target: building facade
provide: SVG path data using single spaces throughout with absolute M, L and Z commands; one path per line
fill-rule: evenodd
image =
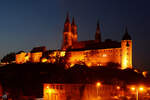
M 98 21 L 95 35 L 95 40 L 79 41 L 77 40 L 78 36 L 77 31 L 77 25 L 76 25 L 73 17 L 72 21 L 72 25 L 69 20 L 69 16 L 67 14 L 66 20 L 64 25 L 63 40 L 62 46 L 62 50 L 66 50 L 68 55 L 66 58 L 67 64 L 69 64 L 69 66 L 72 66 L 76 64 L 80 64 L 83 63 L 90 67 L 93 66 L 105 66 L 110 63 L 115 63 L 120 65 L 121 67 L 121 69 L 132 68 L 132 41 L 127 29 L 126 27 L 126 29 L 123 37 L 121 41 L 122 42 L 112 41 L 111 39 L 107 39 L 104 41 L 101 40 L 101 32 L 99 23 Z
M 101 86 L 94 84 L 44 84 L 43 89 L 43 99 L 46 100 L 114 100 L 116 96 L 117 97 L 120 98 L 118 97 L 124 96 L 124 91 L 120 86 L 114 85 L 101 85 Z
M 47 51 L 45 47 L 41 47 L 35 48 L 30 52 L 32 53 L 28 53 L 28 55 L 24 53 L 18 54 L 16 56 L 16 64 L 25 63 L 28 61 L 34 63 L 42 62 L 45 63 L 57 63 L 58 59 L 62 58 L 66 61 L 64 61 L 67 67 L 71 67 L 76 64 L 84 64 L 88 66 L 88 67 L 97 66 L 106 66 L 110 63 L 114 63 L 120 65 L 121 67 L 121 69 L 132 68 L 132 40 L 128 32 L 127 27 L 124 33 L 124 35 L 121 41 L 121 42 L 114 41 L 110 39 L 106 39 L 105 41 L 102 41 L 101 36 L 101 32 L 99 22 L 97 22 L 97 26 L 95 34 L 95 39 L 93 40 L 82 41 L 78 41 L 77 24 L 76 26 L 74 18 L 73 16 L 72 23 L 70 23 L 69 16 L 68 14 L 64 25 L 63 35 L 63 39 L 62 43 L 61 50 L 59 50 Z

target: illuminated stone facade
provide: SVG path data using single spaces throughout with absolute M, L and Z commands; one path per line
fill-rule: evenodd
M 132 41 L 130 35 L 128 34 L 127 27 L 126 29 L 123 37 L 121 41 L 122 42 L 112 41 L 111 39 L 107 39 L 104 41 L 102 41 L 101 36 L 101 32 L 99 23 L 98 21 L 95 35 L 95 39 L 93 40 L 82 41 L 78 41 L 77 24 L 76 26 L 74 18 L 72 19 L 72 23 L 70 23 L 69 16 L 68 14 L 64 25 L 63 35 L 63 39 L 62 43 L 61 50 L 53 50 L 47 51 L 45 47 L 41 47 L 33 48 L 33 49 L 30 54 L 22 53 L 16 55 L 16 63 L 19 64 L 28 62 L 37 63 L 41 62 L 44 63 L 55 63 L 59 62 L 61 58 L 64 58 L 62 62 L 66 64 L 66 67 L 71 67 L 76 64 L 84 64 L 88 66 L 88 67 L 97 66 L 106 66 L 110 63 L 114 63 L 120 65 L 121 67 L 121 69 L 132 68 Z
M 22 51 L 17 54 L 16 55 L 16 63 L 18 64 L 22 64 L 27 62 L 30 61 L 31 53 L 26 53 Z
M 68 14 L 66 20 L 64 27 L 63 38 L 62 50 L 67 50 L 66 61 L 68 65 L 68 67 L 70 67 L 76 64 L 84 64 L 90 67 L 93 66 L 106 66 L 110 63 L 114 63 L 120 65 L 121 67 L 121 69 L 132 68 L 132 41 L 130 36 L 128 33 L 127 29 L 126 27 L 125 33 L 121 41 L 122 42 L 113 41 L 110 39 L 106 39 L 105 41 L 101 41 L 101 35 L 100 26 L 98 22 L 97 25 L 95 36 L 95 40 L 81 41 L 79 41 L 77 40 L 78 36 L 77 31 L 77 27 L 73 29 L 75 29 L 75 31 L 70 30 L 75 26 L 78 26 L 74 24 L 76 23 L 75 22 L 73 17 L 72 24 L 70 24 Z M 73 36 L 75 35 L 76 37 Z
M 43 99 L 46 100 L 114 100 L 114 97 L 119 97 L 124 96 L 124 91 L 120 86 L 114 85 L 104 85 L 98 86 L 95 84 L 44 84 L 43 89 Z

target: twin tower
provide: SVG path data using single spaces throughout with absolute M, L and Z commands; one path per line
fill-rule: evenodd
M 74 16 L 72 19 L 72 23 L 70 23 L 69 16 L 69 14 L 67 14 L 66 20 L 64 25 L 63 38 L 62 50 L 65 50 L 70 49 L 73 44 L 78 42 L 78 39 L 77 26 L 75 23 Z M 97 25 L 95 37 L 95 41 L 100 42 L 101 42 L 101 34 L 99 22 L 97 22 Z
M 121 41 L 120 42 L 110 41 L 101 41 L 101 35 L 100 26 L 98 22 L 97 25 L 95 37 L 95 40 L 79 41 L 78 40 L 77 26 L 75 23 L 74 18 L 73 16 L 72 23 L 70 23 L 69 17 L 68 13 L 66 19 L 64 26 L 63 37 L 62 50 L 70 50 L 67 52 L 70 52 L 70 57 L 68 60 L 68 62 L 70 65 L 77 64 L 80 62 L 84 62 L 86 64 L 90 66 L 95 66 L 100 65 L 104 66 L 108 64 L 109 62 L 121 64 L 121 69 L 132 68 L 132 41 L 131 37 L 128 33 L 127 27 L 124 33 L 124 35 Z M 79 50 L 84 49 L 84 51 L 74 51 L 77 49 Z M 90 50 L 88 49 L 86 48 L 90 48 Z M 73 51 L 70 49 L 74 49 Z M 96 46 L 96 50 L 95 48 Z M 93 52 L 94 50 L 94 54 Z

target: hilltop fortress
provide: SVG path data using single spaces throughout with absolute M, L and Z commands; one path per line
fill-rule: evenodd
M 84 64 L 88 66 L 88 67 L 97 66 L 107 66 L 108 63 L 112 63 L 119 64 L 121 67 L 121 69 L 132 68 L 132 40 L 128 32 L 127 27 L 126 29 L 123 37 L 121 41 L 122 42 L 112 41 L 111 39 L 107 39 L 104 41 L 102 41 L 101 36 L 101 32 L 100 27 L 98 22 L 97 25 L 95 36 L 95 40 L 79 41 L 78 42 L 78 37 L 77 26 L 73 17 L 72 22 L 70 24 L 69 15 L 67 15 L 66 20 L 64 25 L 63 36 L 63 40 L 61 50 L 46 50 L 46 47 L 37 47 L 32 49 L 31 52 L 27 53 L 23 52 L 20 52 L 16 54 L 16 63 L 19 64 L 30 62 L 31 63 L 54 63 L 61 62 L 65 64 L 66 64 L 67 67 L 71 67 L 76 64 Z

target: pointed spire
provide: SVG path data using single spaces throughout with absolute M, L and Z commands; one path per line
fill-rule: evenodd
M 73 15 L 72 21 L 72 25 L 75 25 L 75 22 L 74 17 Z
M 70 23 L 69 16 L 69 12 L 67 12 L 66 19 L 65 23 Z
M 99 40 L 97 41 L 101 42 L 101 34 L 99 21 L 98 19 L 97 24 L 96 32 L 95 36 L 95 40 Z
M 98 21 L 97 19 L 97 29 L 96 30 L 100 31 L 99 19 Z
M 127 26 L 126 24 L 125 30 L 125 34 L 128 34 L 128 31 Z
M 123 37 L 122 40 L 131 40 L 131 36 L 128 34 L 128 30 L 126 25 L 125 30 L 125 32 Z

